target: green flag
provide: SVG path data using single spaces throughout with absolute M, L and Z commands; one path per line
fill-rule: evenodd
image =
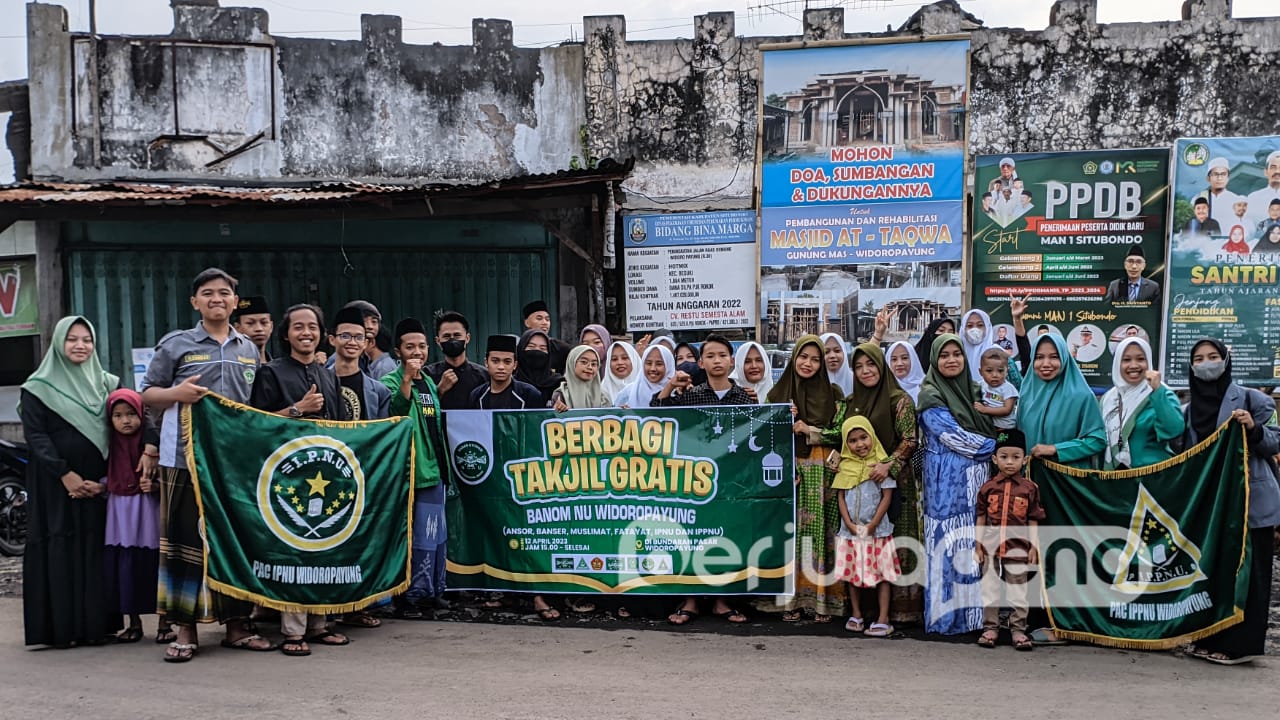
M 1109 646 L 1143 649 L 1169 649 L 1206 637 L 1242 621 L 1249 580 L 1247 448 L 1242 427 L 1229 421 L 1198 445 L 1158 465 L 1113 472 L 1086 471 L 1049 462 L 1032 464 L 1033 476 L 1040 488 L 1047 517 L 1040 534 L 1044 592 L 1051 623 L 1061 637 Z
M 357 610 L 408 589 L 411 490 L 413 464 L 411 419 L 402 417 L 360 423 L 285 419 L 212 394 L 183 410 L 190 435 L 187 452 L 203 523 L 206 542 L 206 578 L 211 590 L 288 612 L 338 613 Z
M 503 589 L 536 592 L 665 594 L 789 594 L 792 590 L 794 501 L 793 420 L 787 405 L 565 411 L 450 411 L 447 415 L 449 454 L 459 481 L 458 519 L 449 523 L 448 566 L 450 587 L 461 589 Z

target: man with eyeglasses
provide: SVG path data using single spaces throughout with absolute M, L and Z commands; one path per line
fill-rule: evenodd
M 388 417 L 391 392 L 385 385 L 361 370 L 360 363 L 368 342 L 364 316 L 361 310 L 355 307 L 345 307 L 335 315 L 334 330 L 329 337 L 330 344 L 334 347 L 334 361 L 333 370 L 337 378 L 339 393 L 350 411 L 350 417 L 354 420 L 374 420 Z
M 1227 189 L 1230 176 L 1229 161 L 1224 157 L 1217 157 L 1209 161 L 1207 176 L 1209 185 L 1208 189 L 1198 194 L 1196 198 L 1205 198 L 1209 203 L 1209 217 L 1226 229 L 1234 215 L 1233 206 L 1235 202 L 1246 199 Z
M 1125 276 L 1110 283 L 1107 292 L 1106 299 L 1113 304 L 1140 304 L 1160 303 L 1161 285 L 1142 276 L 1146 266 L 1145 254 L 1140 244 L 1134 244 L 1129 248 L 1124 261 Z
M 483 366 L 469 361 L 467 351 L 470 339 L 469 324 L 464 315 L 454 311 L 448 311 L 438 315 L 435 320 L 436 342 L 445 356 L 445 360 L 426 366 L 426 373 L 436 383 L 442 410 L 465 409 L 470 408 L 470 395 L 474 389 L 489 383 L 489 374 Z

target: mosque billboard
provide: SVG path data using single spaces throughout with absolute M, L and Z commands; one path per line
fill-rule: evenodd
M 1029 306 L 1023 319 L 1032 338 L 1043 332 L 1061 333 L 1086 378 L 1095 387 L 1111 386 L 1113 350 L 1127 337 L 1136 336 L 1151 343 L 1153 357 L 1159 358 L 1165 281 L 1165 244 L 1169 195 L 1169 152 L 1166 148 L 993 155 L 979 155 L 975 159 L 970 270 L 972 306 L 989 313 L 1000 339 L 1013 340 L 1009 302 L 1011 297 L 1027 298 Z
M 785 347 L 803 334 L 834 332 L 852 342 L 872 335 L 876 312 L 889 310 L 890 322 L 886 340 L 915 340 L 934 317 L 956 314 L 960 306 L 963 254 L 968 40 L 940 39 L 818 45 L 762 46 L 762 103 L 760 113 L 760 340 Z
M 1256 386 L 1280 386 L 1280 136 L 1229 138 L 1182 138 L 1176 142 L 1173 165 L 1173 221 L 1170 230 L 1169 289 L 1165 370 L 1173 386 L 1187 386 L 1189 379 L 1191 353 L 1196 340 L 1215 337 L 1231 348 L 1233 378 L 1242 384 Z

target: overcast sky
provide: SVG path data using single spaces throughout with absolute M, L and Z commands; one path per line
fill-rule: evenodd
M 404 18 L 404 41 L 418 43 L 470 44 L 470 20 L 475 17 L 505 18 L 514 22 L 514 41 L 521 46 L 540 46 L 581 37 L 583 15 L 626 14 L 628 39 L 690 37 L 694 15 L 717 10 L 735 10 L 738 35 L 799 35 L 802 0 L 474 0 L 465 4 L 437 0 L 222 0 L 223 5 L 250 5 L 268 9 L 272 34 L 358 39 L 360 13 L 395 14 Z M 167 34 L 173 26 L 169 0 L 97 0 L 98 30 L 105 34 Z M 961 0 L 961 5 L 993 27 L 1045 28 L 1052 0 Z M 0 0 L 0 80 L 26 78 L 25 4 L 19 0 Z M 846 31 L 883 31 L 887 24 L 897 26 L 924 3 L 899 0 L 846 0 Z M 1099 21 L 1118 22 L 1178 19 L 1183 0 L 1099 0 Z M 1234 15 L 1241 17 L 1275 14 L 1275 0 L 1234 0 Z M 88 0 L 49 0 L 68 8 L 72 30 L 88 30 Z M 0 148 L 0 182 L 12 181 L 12 168 L 9 153 Z M 9 115 L 0 114 L 0 129 Z

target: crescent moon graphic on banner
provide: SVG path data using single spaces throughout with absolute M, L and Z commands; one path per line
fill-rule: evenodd
M 748 446 L 750 450 L 754 452 L 760 452 L 763 448 L 757 444 L 755 435 L 749 436 Z

